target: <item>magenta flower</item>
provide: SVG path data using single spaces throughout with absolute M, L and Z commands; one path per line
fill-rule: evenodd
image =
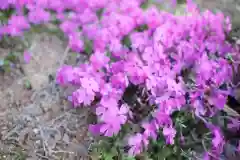
M 126 104 L 122 104 L 118 112 L 118 120 L 121 124 L 125 124 L 127 121 L 127 117 L 128 115 L 131 116 L 131 111 L 129 110 L 129 106 Z
M 230 129 L 234 131 L 236 131 L 240 130 L 240 122 L 238 118 L 230 118 L 230 122 L 229 122 L 227 127 L 229 128 L 227 129 Z
M 123 73 L 119 73 L 114 75 L 110 78 L 110 81 L 113 87 L 115 88 L 124 90 L 126 87 L 127 89 L 127 87 L 129 83 L 127 76 L 126 77 Z
M 91 11 L 91 10 L 87 8 L 87 10 L 86 8 L 82 14 L 81 14 L 79 18 L 82 25 L 83 23 L 84 25 L 95 21 L 97 20 L 97 18 L 96 14 Z
M 160 127 L 169 126 L 167 125 L 172 125 L 172 121 L 170 117 L 170 116 L 163 112 L 159 109 L 159 110 L 154 113 L 154 118 L 156 119 L 157 125 L 159 125 Z
M 75 77 L 74 78 L 73 69 L 71 66 L 65 66 L 67 65 L 63 66 L 61 66 L 63 67 L 59 69 L 57 75 L 56 80 L 58 84 L 64 85 L 70 82 L 73 82 Z
M 167 145 L 168 144 L 172 144 L 170 145 L 174 144 L 174 139 L 176 134 L 176 130 L 173 128 L 172 129 L 172 125 L 171 127 L 164 127 L 163 130 L 163 134 L 165 137 Z
M 29 63 L 31 59 L 31 54 L 27 51 L 25 51 L 24 54 L 24 59 L 25 63 Z
M 69 44 L 68 44 L 73 51 L 77 52 L 81 52 L 83 50 L 84 44 L 82 40 L 80 38 L 82 37 L 80 36 L 76 33 L 72 33 L 74 34 L 71 34 L 67 37 L 69 37 Z
M 90 60 L 90 61 L 95 69 L 102 69 L 100 68 L 105 67 L 109 64 L 107 63 L 111 60 L 104 54 L 106 53 L 101 53 L 100 51 L 96 51 L 95 53 L 91 55 Z
M 100 132 L 104 134 L 104 135 L 108 137 L 112 137 L 112 136 L 117 134 L 120 130 L 121 129 L 121 125 L 118 121 L 114 121 L 114 122 L 111 120 L 112 123 L 108 122 L 109 123 L 102 124 L 101 129 L 100 127 Z M 110 116 L 109 118 L 111 118 Z
M 78 26 L 77 24 L 73 22 L 68 20 L 69 21 L 64 21 L 60 26 L 61 30 L 66 34 L 74 34 L 75 31 L 76 33 Z
M 144 127 L 144 131 L 143 135 L 147 137 L 150 137 L 154 140 L 156 140 L 157 136 L 157 130 L 156 126 L 155 121 L 151 121 L 153 122 L 147 123 L 142 124 L 143 129 Z
M 23 31 L 30 28 L 30 26 L 27 20 L 24 16 L 20 16 L 15 15 L 11 16 L 11 17 L 8 22 L 7 31 L 7 33 L 13 36 L 17 36 L 21 35 Z
M 222 153 L 223 149 L 225 143 L 224 138 L 220 130 L 221 129 L 215 126 L 211 126 L 213 127 L 210 127 L 212 131 L 213 136 L 214 136 L 212 140 L 212 144 L 217 153 Z
M 83 88 L 85 88 L 86 92 L 90 93 L 95 92 L 99 92 L 99 88 L 100 89 L 98 84 L 97 81 L 94 80 L 94 78 L 84 77 L 85 78 L 81 78 L 80 81 Z
M 68 46 L 73 52 L 84 53 L 88 41 L 92 42 L 91 54 L 85 62 L 74 67 L 62 65 L 57 74 L 57 83 L 65 86 L 70 85 L 76 87 L 69 99 L 74 107 L 81 106 L 90 106 L 94 108 L 97 116 L 97 124 L 89 126 L 89 130 L 94 134 L 109 136 L 117 135 L 124 125 L 135 117 L 129 118 L 135 110 L 124 103 L 126 90 L 131 85 L 135 85 L 141 92 L 136 94 L 138 98 L 147 102 L 155 107 L 146 117 L 153 117 L 150 121 L 145 118 L 143 124 L 139 126 L 142 132 L 129 137 L 129 154 L 134 155 L 138 154 L 148 147 L 149 139 L 155 140 L 158 135 L 158 131 L 162 131 L 167 144 L 173 144 L 176 134 L 171 117 L 172 113 L 177 110 L 187 110 L 187 112 L 194 112 L 200 119 L 202 115 L 209 116 L 208 113 L 215 113 L 224 108 L 230 88 L 230 84 L 233 75 L 229 57 L 235 61 L 239 61 L 236 54 L 240 51 L 225 39 L 231 28 L 231 21 L 221 13 L 215 14 L 209 11 L 201 13 L 192 0 L 187 0 L 187 14 L 179 16 L 159 10 L 153 6 L 144 10 L 140 7 L 145 0 L 37 0 L 18 0 L 0 2 L 0 9 L 7 9 L 11 7 L 16 9 L 16 13 L 11 16 L 7 24 L 1 27 L 0 36 L 20 36 L 31 27 L 29 23 L 45 25 L 52 22 L 51 16 L 56 16 L 59 23 L 59 27 L 68 41 Z M 219 127 L 209 127 L 213 134 L 211 152 L 219 156 L 224 144 L 224 138 Z M 24 52 L 24 61 L 29 64 L 31 56 L 28 52 Z M 238 128 L 238 120 L 230 122 L 229 127 Z M 29 11 L 24 17 L 22 12 L 25 7 Z M 142 32 L 138 29 L 144 25 L 148 26 Z M 130 38 L 127 44 L 123 44 Z M 172 0 L 175 4 L 176 0 Z
M 142 135 L 139 133 L 135 134 L 137 135 L 131 136 L 128 140 L 128 144 L 131 148 L 129 149 L 128 153 L 130 156 L 134 156 L 141 153 L 143 149 L 144 141 L 142 140 L 144 140 Z
M 84 89 L 80 89 L 76 90 L 76 91 L 72 93 L 72 98 L 73 106 L 76 107 L 80 105 L 80 104 L 84 104 L 82 105 L 87 106 L 91 104 L 95 97 L 95 93 L 91 92 L 88 92 Z
M 101 124 L 94 124 L 96 125 L 90 124 L 88 128 L 89 131 L 94 135 L 99 135 L 100 133 Z
M 163 21 L 161 17 L 160 19 L 160 14 L 157 8 L 156 7 L 152 7 L 147 10 L 145 19 L 146 23 L 146 24 L 150 27 L 148 28 L 155 29 L 160 25 L 162 25 L 160 24 L 164 22 Z
M 116 53 L 121 52 L 123 46 L 122 45 L 119 39 L 113 38 L 115 39 L 112 39 L 111 38 L 109 47 L 110 51 L 111 51 Z
M 28 18 L 29 22 L 33 23 L 34 24 L 38 24 L 45 23 L 49 21 L 50 21 L 51 16 L 49 12 L 44 10 L 45 9 L 40 8 L 36 8 L 36 9 L 30 11 L 28 15 Z
M 105 123 L 101 125 L 100 132 L 106 136 L 108 136 L 110 137 L 117 134 L 120 130 L 121 129 L 121 125 L 125 123 L 127 119 L 125 115 L 120 113 L 118 114 L 116 114 L 117 112 L 118 111 L 113 112 L 113 107 L 110 108 L 112 109 L 107 109 L 102 107 L 98 107 L 97 113 L 100 114 L 102 111 L 101 120 Z M 115 109 L 117 110 L 117 108 Z M 114 118 L 114 122 L 113 120 Z
M 224 95 L 220 93 L 214 93 L 210 96 L 212 97 L 209 97 L 209 102 L 210 104 L 215 106 L 215 107 L 219 109 L 223 109 L 225 104 L 226 104 L 227 100 L 227 96 Z

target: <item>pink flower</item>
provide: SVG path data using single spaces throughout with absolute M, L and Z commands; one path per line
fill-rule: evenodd
M 28 15 L 28 18 L 30 22 L 36 24 L 45 23 L 49 21 L 50 21 L 50 16 L 51 16 L 49 12 L 44 10 L 45 9 L 40 8 L 36 8 L 36 9 L 30 11 Z
M 154 116 L 158 125 L 161 127 L 168 126 L 166 125 L 171 125 L 172 124 L 172 120 L 171 120 L 170 116 L 163 112 L 159 109 L 159 110 L 154 113 Z
M 95 79 L 91 77 L 84 77 L 80 79 L 81 84 L 84 89 L 85 87 L 86 92 L 90 93 L 95 92 L 99 92 L 99 88 L 100 89 L 98 84 L 97 81 L 93 80 Z
M 226 104 L 227 100 L 227 96 L 224 95 L 220 93 L 213 93 L 209 98 L 209 100 L 208 100 L 210 104 L 215 106 L 215 107 L 219 109 L 223 109 L 225 104 Z
M 129 106 L 126 104 L 122 104 L 118 112 L 118 119 L 121 124 L 125 124 L 127 121 L 127 115 L 131 115 L 131 111 L 129 110 Z
M 85 105 L 86 106 L 90 105 L 91 104 L 95 97 L 95 93 L 91 92 L 88 92 L 84 89 L 80 89 L 76 90 L 76 91 L 72 93 L 72 98 L 73 106 L 76 107 L 80 105 L 81 104 Z
M 11 16 L 11 17 L 8 22 L 7 31 L 10 35 L 14 36 L 18 36 L 22 34 L 22 30 L 23 31 L 30 28 L 30 26 L 25 17 L 23 16 L 18 16 L 15 15 Z
M 157 132 L 156 134 L 157 129 L 156 126 L 155 121 L 153 121 L 149 123 L 143 123 L 142 126 L 144 128 L 144 132 L 143 135 L 150 138 L 153 138 L 153 140 L 156 140 L 157 136 Z
M 141 153 L 143 150 L 144 145 L 147 145 L 148 143 L 149 142 L 145 139 L 144 138 L 142 135 L 143 134 L 137 133 L 136 135 L 132 136 L 128 139 L 128 144 L 131 148 L 129 149 L 128 153 L 130 156 L 134 156 Z
M 126 89 L 129 83 L 127 76 L 122 73 L 120 73 L 113 75 L 110 79 L 110 81 L 113 87 L 118 89 L 122 89 L 122 90 Z
M 140 49 L 138 50 L 143 51 L 147 44 L 149 43 L 148 34 L 147 32 L 139 32 L 131 34 L 130 39 L 131 37 L 132 47 L 135 49 Z
M 73 22 L 68 20 L 69 21 L 64 21 L 60 26 L 61 30 L 66 34 L 70 34 L 73 33 L 73 35 L 75 31 L 76 33 L 78 26 L 77 24 Z
M 79 18 L 82 25 L 83 23 L 83 25 L 96 21 L 97 19 L 97 18 L 96 14 L 91 11 L 90 9 L 86 8 L 82 14 L 81 14 Z
M 104 135 L 108 137 L 112 137 L 112 136 L 117 134 L 120 130 L 121 128 L 121 124 L 116 121 L 114 122 L 111 120 L 112 123 L 110 123 L 102 124 L 101 129 L 100 127 L 100 132 L 104 134 Z M 109 118 L 111 118 L 110 116 Z
M 225 143 L 224 138 L 220 130 L 221 129 L 215 126 L 211 126 L 213 127 L 210 127 L 212 131 L 213 135 L 214 136 L 212 140 L 212 144 L 217 153 L 222 153 L 223 149 Z
M 90 60 L 90 61 L 95 69 L 102 69 L 100 68 L 105 67 L 109 64 L 107 63 L 111 60 L 106 56 L 106 54 L 99 51 L 96 51 L 95 53 L 91 55 Z
M 73 73 L 73 68 L 71 66 L 63 65 L 65 66 L 61 66 L 63 67 L 59 69 L 57 73 L 57 77 L 56 80 L 58 84 L 64 85 L 70 82 L 73 82 L 75 77 Z
M 88 128 L 88 129 L 93 135 L 97 135 L 101 133 L 100 132 L 101 124 L 94 124 L 96 125 L 90 124 Z
M 134 29 L 135 25 L 133 18 L 132 18 L 128 16 L 124 16 L 120 15 L 116 17 L 118 21 L 119 25 L 120 26 L 118 26 L 121 33 L 122 36 L 123 34 L 123 36 L 128 34 L 130 31 Z
M 228 126 L 228 130 L 229 129 L 236 131 L 240 130 L 240 122 L 238 118 L 231 118 L 229 123 L 228 124 L 227 128 Z
M 127 119 L 125 113 L 121 113 L 121 109 L 119 112 L 118 108 L 114 108 L 114 106 L 109 106 L 109 108 L 105 108 L 102 106 L 101 106 L 97 108 L 97 114 L 101 116 L 100 120 L 103 122 L 102 127 L 101 125 L 100 132 L 102 133 L 106 136 L 110 136 L 110 137 L 117 134 L 120 130 L 121 129 L 121 125 L 125 123 Z M 115 110 L 117 111 L 114 111 Z
M 76 33 L 72 33 L 74 34 L 71 34 L 67 37 L 69 37 L 69 44 L 68 44 L 73 51 L 77 52 L 81 52 L 83 50 L 84 44 L 82 40 L 80 38 L 82 37 L 80 36 Z
M 100 105 L 106 108 L 106 109 L 117 108 L 119 107 L 117 107 L 118 105 L 118 101 L 116 99 L 109 97 L 105 96 L 107 97 L 103 97 L 100 102 Z
M 174 128 L 170 127 L 164 127 L 163 130 L 163 135 L 164 135 L 166 139 L 166 143 L 169 144 L 173 145 L 174 143 L 174 139 L 176 134 L 176 130 Z
M 111 39 L 110 42 L 109 48 L 111 52 L 121 52 L 123 46 L 122 45 L 120 42 L 120 40 L 119 40 L 115 38 L 116 39 Z
M 24 59 L 25 63 L 29 63 L 31 59 L 31 54 L 27 51 L 25 51 L 24 54 Z
M 156 29 L 162 22 L 162 20 L 158 10 L 156 7 L 152 7 L 148 9 L 145 15 L 145 19 L 146 23 L 149 27 L 151 29 Z
M 211 157 L 210 157 L 208 152 L 205 152 L 203 159 L 204 160 L 211 160 Z
M 151 117 L 151 121 L 145 121 L 140 127 L 143 132 L 129 137 L 129 154 L 134 155 L 138 154 L 148 147 L 149 139 L 157 140 L 158 132 L 162 131 L 167 144 L 173 144 L 176 133 L 171 116 L 174 111 L 178 110 L 194 112 L 199 117 L 210 112 L 222 110 L 226 102 L 232 75 L 231 65 L 225 56 L 231 56 L 234 60 L 238 61 L 234 54 L 238 53 L 237 47 L 233 49 L 233 45 L 226 41 L 226 33 L 230 32 L 230 22 L 222 13 L 214 14 L 209 11 L 200 13 L 192 0 L 188 0 L 188 9 L 190 14 L 179 16 L 159 10 L 154 6 L 144 10 L 140 7 L 144 0 L 42 0 L 35 1 L 24 0 L 14 0 L 0 3 L 0 8 L 15 7 L 17 14 L 12 15 L 7 24 L 0 28 L 0 37 L 7 35 L 19 36 L 32 26 L 28 23 L 39 24 L 51 23 L 51 12 L 60 23 L 59 27 L 63 32 L 64 36 L 68 38 L 68 45 L 73 52 L 84 53 L 87 44 L 85 40 L 92 41 L 91 54 L 85 62 L 74 67 L 62 65 L 57 74 L 57 83 L 64 85 L 72 85 L 75 89 L 69 99 L 74 107 L 95 105 L 95 113 L 98 119 L 97 124 L 89 126 L 89 130 L 93 133 L 111 137 L 118 134 L 124 125 L 129 125 L 130 119 L 134 110 L 124 102 L 126 93 L 130 84 L 138 87 L 137 97 L 146 102 L 155 107 L 146 117 Z M 219 127 L 209 127 L 213 135 L 211 152 L 220 156 L 224 142 L 224 138 Z M 238 123 L 236 119 L 230 123 L 229 127 L 238 129 Z M 24 59 L 27 64 L 31 57 L 28 52 L 24 52 Z M 130 37 L 129 45 L 123 45 L 123 39 Z M 24 17 L 21 12 L 24 6 L 29 11 Z M 147 25 L 146 30 L 141 31 L 137 28 Z M 187 105 L 192 107 L 183 107 Z
M 34 1 L 32 0 L 17 0 L 17 1 L 20 6 L 25 6 L 23 5 L 29 4 Z

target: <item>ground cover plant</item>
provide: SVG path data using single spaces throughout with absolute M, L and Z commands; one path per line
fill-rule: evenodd
M 220 13 L 213 13 L 209 11 L 201 12 L 193 2 L 188 0 L 186 10 L 181 16 L 176 14 L 159 10 L 155 5 L 150 5 L 149 1 L 139 0 L 61 0 L 57 1 L 37 0 L 0 1 L 0 8 L 6 11 L 9 18 L 3 21 L 0 30 L 0 36 L 3 38 L 7 36 L 23 38 L 27 32 L 38 30 L 51 24 L 57 26 L 54 31 L 60 31 L 67 40 L 69 49 L 77 53 L 88 55 L 89 60 L 78 66 L 63 65 L 59 70 L 56 77 L 57 83 L 64 86 L 69 85 L 75 86 L 76 90 L 67 99 L 72 102 L 73 107 L 89 107 L 96 116 L 94 123 L 89 126 L 89 130 L 96 138 L 100 138 L 97 144 L 92 147 L 92 158 L 103 159 L 160 159 L 224 159 L 225 148 L 230 146 L 234 152 L 238 151 L 238 137 L 228 136 L 239 130 L 239 118 L 230 116 L 223 112 L 230 96 L 234 96 L 234 89 L 238 86 L 232 82 L 238 65 L 238 48 L 228 40 L 231 30 L 231 23 L 229 18 Z M 29 54 L 24 54 L 26 61 L 31 60 Z

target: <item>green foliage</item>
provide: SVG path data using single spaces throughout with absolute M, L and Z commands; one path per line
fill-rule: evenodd
M 0 68 L 5 72 L 6 72 L 10 71 L 11 67 L 12 64 L 16 63 L 17 59 L 17 55 L 15 52 L 15 54 L 11 52 L 7 55 L 7 56 L 1 59 L 0 60 Z
M 85 39 L 84 42 L 84 50 L 86 54 L 87 52 L 87 56 L 88 55 L 92 54 L 93 50 L 93 42 L 87 39 Z
M 135 29 L 135 30 L 139 32 L 144 32 L 142 31 L 148 30 L 148 26 L 145 24 L 143 25 L 142 25 Z
M 173 113 L 172 117 L 174 125 L 177 131 L 174 145 L 167 145 L 164 137 L 162 134 L 162 130 L 159 130 L 158 136 L 157 140 L 150 140 L 150 142 L 147 150 L 140 154 L 135 157 L 128 157 L 128 149 L 125 139 L 131 134 L 133 134 L 137 131 L 130 126 L 133 124 L 128 124 L 124 125 L 122 130 L 116 136 L 108 138 L 102 137 L 93 144 L 92 149 L 91 155 L 94 157 L 99 157 L 96 159 L 103 160 L 187 160 L 196 158 L 196 153 L 203 153 L 211 147 L 211 143 L 212 137 L 211 133 L 202 121 L 196 119 L 193 113 L 188 112 L 184 111 L 178 111 Z M 217 117 L 215 117 L 212 118 L 212 123 L 218 123 L 213 119 Z
M 11 15 L 14 14 L 15 10 L 11 8 L 7 9 L 3 10 L 5 11 L 0 11 L 0 22 L 1 24 L 5 24 Z
M 100 20 L 102 16 L 104 9 L 102 8 L 96 11 L 98 12 L 96 13 L 99 19 Z
M 29 80 L 25 80 L 24 85 L 26 89 L 30 90 L 32 88 L 31 84 Z
M 129 35 L 125 36 L 124 37 L 122 40 L 122 44 L 129 48 L 131 47 L 131 41 Z

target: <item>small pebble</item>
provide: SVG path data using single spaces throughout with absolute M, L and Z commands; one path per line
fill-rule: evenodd
M 37 134 L 39 133 L 39 129 L 35 128 L 34 127 L 33 131 L 36 135 Z

